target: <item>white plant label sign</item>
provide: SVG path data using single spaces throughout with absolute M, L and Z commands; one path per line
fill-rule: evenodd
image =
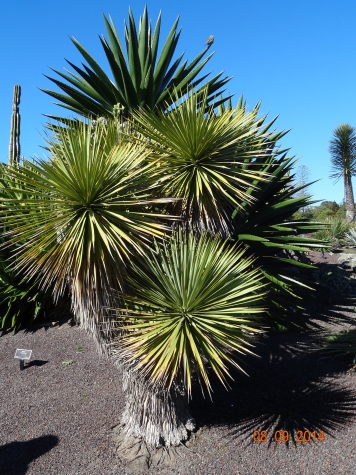
M 15 353 L 15 358 L 23 360 L 28 360 L 31 358 L 32 350 L 21 349 L 17 349 Z

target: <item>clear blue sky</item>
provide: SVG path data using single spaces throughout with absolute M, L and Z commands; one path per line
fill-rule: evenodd
M 310 189 L 316 199 L 336 200 L 339 204 L 343 199 L 343 185 L 341 181 L 336 185 L 329 179 L 330 167 L 328 144 L 334 129 L 341 123 L 347 122 L 356 127 L 356 0 L 221 0 L 216 2 L 199 0 L 174 2 L 153 0 L 147 3 L 149 15 L 154 24 L 162 9 L 162 40 L 164 40 L 176 17 L 180 14 L 181 35 L 177 52 L 186 52 L 185 58 L 191 60 L 201 51 L 208 36 L 213 34 L 215 55 L 205 70 L 217 73 L 223 70 L 234 77 L 228 85 L 228 92 L 236 94 L 236 99 L 243 94 L 250 108 L 262 100 L 261 113 L 268 113 L 270 118 L 279 115 L 276 126 L 279 130 L 292 129 L 280 143 L 286 148 L 291 148 L 291 153 L 300 159 L 298 165 L 307 165 L 313 180 L 321 180 Z M 106 61 L 97 35 L 106 34 L 101 12 L 111 15 L 122 39 L 123 25 L 130 5 L 137 21 L 144 8 L 144 2 L 133 0 L 129 2 L 113 0 L 60 0 L 20 0 L 16 2 L 6 2 L 2 5 L 0 20 L 0 40 L 2 47 L 0 102 L 0 146 L 2 155 L 0 161 L 7 162 L 13 87 L 19 83 L 22 88 L 20 109 L 21 119 L 21 153 L 28 158 L 42 156 L 44 113 L 53 114 L 66 113 L 65 109 L 53 105 L 51 97 L 40 91 L 39 87 L 52 89 L 57 87 L 42 75 L 51 75 L 50 66 L 60 71 L 67 66 L 65 58 L 79 65 L 82 58 L 67 36 L 73 36 L 84 45 L 106 70 Z

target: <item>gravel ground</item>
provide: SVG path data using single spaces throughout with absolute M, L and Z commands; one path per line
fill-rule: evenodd
M 246 357 L 241 361 L 249 377 L 235 372 L 231 391 L 227 392 L 215 380 L 213 402 L 196 393 L 192 403 L 192 411 L 201 427 L 196 438 L 180 449 L 171 466 L 151 466 L 147 474 L 184 475 L 315 475 L 356 475 L 356 374 L 349 363 L 323 357 L 312 349 L 316 347 L 325 331 L 349 328 L 353 325 L 355 313 L 350 302 L 345 299 L 355 290 L 352 284 L 347 291 L 338 291 L 337 287 L 345 289 L 337 254 L 323 259 L 318 253 L 313 253 L 310 258 L 319 265 L 320 289 L 308 303 L 309 330 L 303 333 L 289 332 L 263 336 L 256 350 L 260 358 Z M 88 336 L 76 327 L 65 324 L 51 328 L 40 328 L 35 331 L 4 335 L 0 341 L 0 475 L 124 475 L 130 471 L 116 453 L 112 428 L 119 423 L 123 405 L 119 370 L 109 361 L 98 357 L 94 344 Z M 22 372 L 14 356 L 16 348 L 33 349 L 31 362 Z M 267 442 L 253 442 L 253 432 L 267 430 Z M 324 435 L 325 440 L 297 442 L 292 439 L 308 437 L 308 430 L 312 438 Z M 281 429 L 289 432 L 289 442 L 276 442 Z M 336 270 L 340 273 L 332 280 L 333 288 L 327 282 Z

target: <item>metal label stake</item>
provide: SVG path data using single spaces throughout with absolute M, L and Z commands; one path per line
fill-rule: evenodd
M 20 370 L 23 370 L 24 368 L 24 360 L 28 360 L 31 358 L 32 350 L 21 349 L 17 349 L 15 353 L 14 359 L 15 358 L 16 358 L 20 360 Z

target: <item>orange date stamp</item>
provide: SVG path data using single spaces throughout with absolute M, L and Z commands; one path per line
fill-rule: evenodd
M 304 443 L 321 441 L 324 442 L 325 440 L 325 436 L 324 431 L 320 431 L 298 430 L 296 432 L 297 438 L 293 440 L 298 443 Z M 290 435 L 288 431 L 284 430 L 276 430 L 273 435 L 273 439 L 278 443 L 287 443 L 290 439 Z M 255 430 L 253 434 L 253 441 L 257 443 L 264 443 L 268 441 L 268 432 L 265 430 L 259 431 Z

